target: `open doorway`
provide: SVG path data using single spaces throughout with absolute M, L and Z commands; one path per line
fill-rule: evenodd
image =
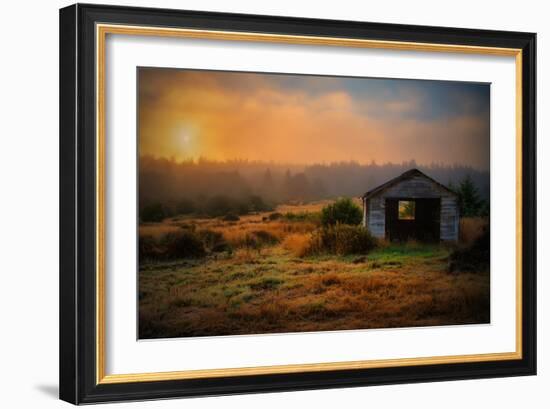
M 386 199 L 385 210 L 385 222 L 386 236 L 391 241 L 406 241 L 412 239 L 427 242 L 435 242 L 440 240 L 440 216 L 441 202 L 440 198 L 393 198 L 391 199 Z

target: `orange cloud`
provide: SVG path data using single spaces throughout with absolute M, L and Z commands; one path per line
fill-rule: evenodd
M 291 88 L 270 80 L 270 75 L 240 74 L 170 70 L 146 70 L 140 73 L 139 90 L 139 120 L 140 154 L 175 158 L 179 160 L 203 157 L 219 160 L 242 159 L 305 164 L 351 160 L 364 163 L 374 160 L 378 162 L 400 162 L 414 159 L 419 163 L 439 162 L 449 164 L 457 163 L 487 169 L 489 153 L 488 148 L 489 121 L 485 116 L 472 113 L 442 118 L 422 119 L 414 114 L 422 111 L 422 101 L 413 93 L 405 93 L 398 99 L 379 101 L 374 98 L 358 102 L 346 88 L 311 92 L 303 87 Z M 388 115 L 378 115 L 382 111 Z

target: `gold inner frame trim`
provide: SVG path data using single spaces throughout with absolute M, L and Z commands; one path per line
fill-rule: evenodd
M 314 36 L 283 35 L 277 34 L 208 30 L 107 24 L 96 24 L 96 170 L 96 209 L 96 237 L 96 380 L 97 384 L 107 384 L 221 377 L 309 372 L 356 369 L 379 368 L 458 363 L 517 360 L 522 358 L 522 53 L 521 49 L 460 45 L 405 42 Z M 231 368 L 124 374 L 105 374 L 105 267 L 104 262 L 105 240 L 105 211 L 104 207 L 105 183 L 105 43 L 107 34 L 219 40 L 348 47 L 393 50 L 477 54 L 515 57 L 516 73 L 516 333 L 516 347 L 514 352 L 408 358 L 287 365 Z

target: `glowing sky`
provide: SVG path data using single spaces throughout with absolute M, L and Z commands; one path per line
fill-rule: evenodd
M 485 170 L 489 169 L 489 112 L 490 86 L 486 84 L 457 82 L 266 74 L 146 68 L 140 68 L 138 77 L 140 154 L 171 158 L 178 160 L 204 158 L 216 160 L 243 159 L 301 164 L 322 163 L 353 160 L 362 163 L 404 162 L 414 159 L 418 164 L 440 163 L 468 165 Z

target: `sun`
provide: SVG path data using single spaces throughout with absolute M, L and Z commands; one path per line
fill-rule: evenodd
M 186 130 L 182 132 L 180 136 L 180 139 L 183 145 L 185 146 L 189 145 L 192 139 L 192 137 L 188 131 Z
M 172 144 L 175 156 L 181 158 L 186 158 L 195 157 L 199 151 L 199 137 L 197 128 L 189 124 L 181 124 L 174 128 L 172 136 Z

